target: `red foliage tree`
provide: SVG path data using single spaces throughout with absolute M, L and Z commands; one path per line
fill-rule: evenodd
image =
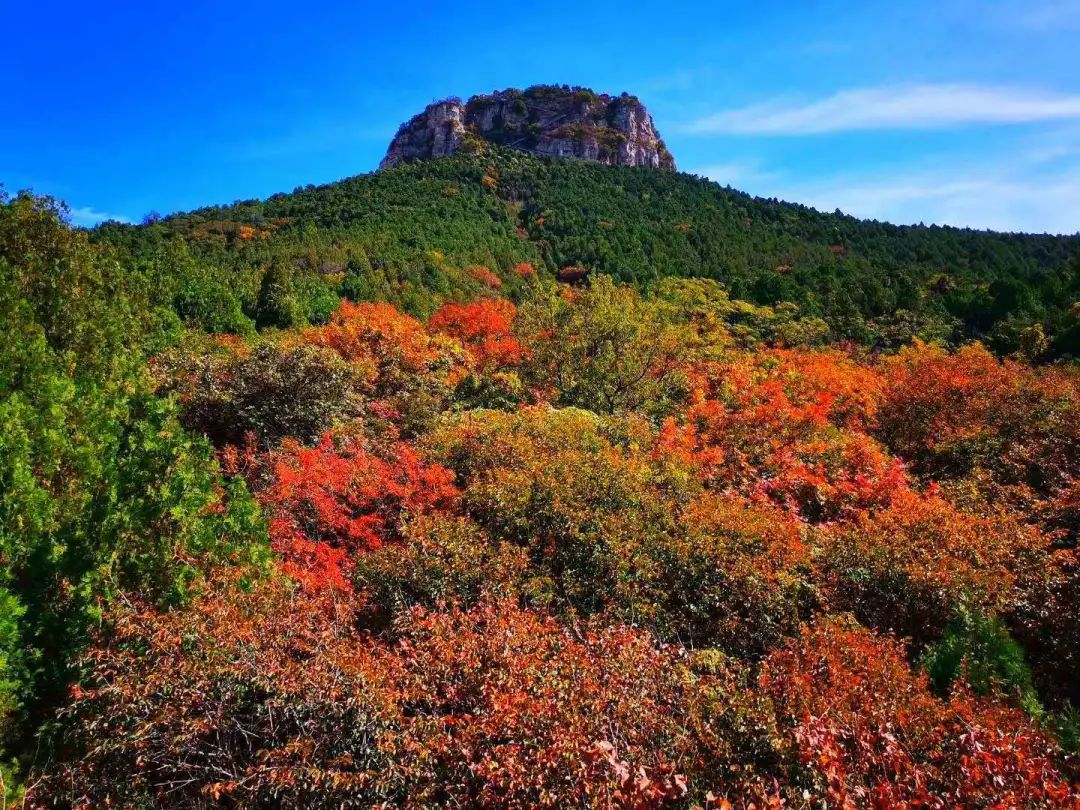
M 816 799 L 837 807 L 1060 807 L 1080 803 L 1080 795 L 1055 766 L 1056 746 L 1021 711 L 980 701 L 961 690 L 946 702 L 930 694 L 925 675 L 912 673 L 897 642 L 882 639 L 852 623 L 834 619 L 810 630 L 765 661 L 759 685 L 774 703 L 778 723 L 791 738 L 811 778 L 807 790 Z
M 492 271 L 487 266 L 475 265 L 467 268 L 467 274 L 473 279 L 489 289 L 499 289 L 502 285 L 502 280 Z
M 186 610 L 166 613 L 124 606 L 114 616 L 114 640 L 88 656 L 91 676 L 66 713 L 72 733 L 67 761 L 53 765 L 33 789 L 34 804 L 83 808 L 169 804 L 181 806 L 339 806 L 626 807 L 642 810 L 684 803 L 707 784 L 736 796 L 760 788 L 750 763 L 771 749 L 762 706 L 722 673 L 692 675 L 685 651 L 655 645 L 645 633 L 624 628 L 585 627 L 575 631 L 508 603 L 484 603 L 469 611 L 412 612 L 395 642 L 380 643 L 357 633 L 350 606 L 331 593 L 295 592 L 272 580 L 244 590 L 224 581 Z
M 418 513 L 451 507 L 457 496 L 453 473 L 440 465 L 426 463 L 414 448 L 405 443 L 396 443 L 381 454 L 374 452 L 359 439 L 336 440 L 328 433 L 315 447 L 305 447 L 288 440 L 268 458 L 269 479 L 256 493 L 268 517 L 272 546 L 282 558 L 282 568 L 296 580 L 311 588 L 346 588 L 351 555 L 369 550 L 397 537 L 399 519 L 403 513 Z
M 1080 373 L 1066 368 L 1034 368 L 1013 360 L 999 360 L 978 344 L 969 345 L 952 355 L 938 348 L 918 343 L 883 363 L 887 387 L 877 430 L 887 445 L 921 474 L 938 479 L 963 477 L 973 471 L 986 470 L 998 484 L 1015 489 L 1011 496 L 1025 509 L 1040 499 L 1057 497 L 1080 479 Z
M 691 465 L 705 483 L 714 488 L 734 489 L 748 496 L 766 495 L 809 521 L 820 522 L 847 517 L 857 510 L 887 505 L 894 494 L 909 486 L 903 467 L 862 430 L 877 408 L 878 378 L 837 352 L 796 353 L 788 350 L 754 355 L 738 354 L 729 362 L 706 364 L 697 370 L 691 403 L 679 419 L 669 419 L 662 428 L 656 452 Z
M 513 325 L 516 309 L 512 303 L 504 299 L 483 299 L 464 304 L 448 303 L 441 306 L 428 321 L 428 329 L 433 332 L 447 335 L 461 341 L 481 371 L 489 371 L 517 364 L 523 355 L 522 347 L 513 333 Z
M 331 348 L 349 362 L 366 382 L 366 392 L 375 402 L 368 412 L 375 413 L 408 432 L 423 430 L 446 405 L 454 387 L 465 372 L 465 360 L 457 344 L 438 335 L 431 335 L 422 323 L 385 303 L 352 303 L 344 300 L 327 325 L 304 330 L 298 339 L 303 342 Z

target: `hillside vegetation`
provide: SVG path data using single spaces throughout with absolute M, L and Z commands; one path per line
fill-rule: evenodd
M 1080 355 L 1080 238 L 1002 234 L 936 227 L 901 227 L 821 213 L 798 205 L 757 199 L 688 175 L 574 161 L 546 160 L 472 141 L 472 154 L 411 164 L 293 193 L 170 217 L 145 227 L 106 225 L 95 237 L 123 247 L 138 263 L 165 262 L 178 286 L 174 304 L 183 317 L 210 328 L 243 332 L 251 323 L 288 325 L 324 321 L 340 295 L 389 301 L 415 315 L 427 316 L 443 297 L 469 298 L 485 285 L 468 271 L 478 265 L 494 271 L 512 298 L 519 286 L 514 267 L 526 261 L 548 276 L 572 267 L 605 274 L 646 291 L 664 277 L 700 277 L 719 281 L 734 298 L 761 305 L 795 303 L 804 315 L 824 318 L 834 339 L 850 339 L 869 346 L 896 348 L 914 336 L 957 343 L 977 337 L 1004 354 L 1016 350 L 1036 324 L 1049 341 L 1044 358 Z
M 882 226 L 747 197 L 688 176 L 531 158 L 496 150 L 419 164 L 254 202 L 88 232 L 68 226 L 60 203 L 22 193 L 0 207 L 0 667 L 0 789 L 5 800 L 42 808 L 430 807 L 555 808 L 1080 807 L 1080 370 L 1074 361 L 1077 240 Z

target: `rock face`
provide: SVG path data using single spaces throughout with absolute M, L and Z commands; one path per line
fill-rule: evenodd
M 638 166 L 675 170 L 674 160 L 657 132 L 650 114 L 637 98 L 626 94 L 615 97 L 581 88 L 536 86 L 523 91 L 509 90 L 472 97 L 466 102 L 453 98 L 432 104 L 400 127 L 379 168 L 389 168 L 406 161 L 445 156 L 455 153 L 472 137 L 540 155 L 584 159 L 614 165 Z

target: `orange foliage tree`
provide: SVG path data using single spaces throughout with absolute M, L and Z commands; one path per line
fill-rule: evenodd
M 968 345 L 954 354 L 918 342 L 882 364 L 888 384 L 878 419 L 878 433 L 890 448 L 908 462 L 917 473 L 937 480 L 962 477 L 979 470 L 988 471 L 996 483 L 1017 490 L 1010 494 L 1026 508 L 1039 499 L 1058 497 L 1080 479 L 1080 373 L 1066 368 L 1034 368 L 1013 360 L 999 360 L 978 344 Z
M 343 301 L 326 325 L 305 330 L 298 337 L 302 342 L 332 349 L 352 365 L 366 381 L 368 395 L 387 408 L 388 414 L 409 429 L 421 430 L 447 403 L 453 387 L 464 372 L 464 362 L 452 342 L 430 334 L 422 323 L 385 303 L 355 303 Z
M 502 280 L 492 271 L 488 267 L 480 265 L 475 265 L 467 268 L 467 274 L 473 279 L 489 289 L 499 289 L 502 285 Z
M 819 531 L 821 579 L 836 609 L 854 611 L 861 620 L 876 627 L 888 628 L 918 641 L 933 639 L 962 603 L 978 606 L 990 612 L 1009 608 L 1018 595 L 1017 585 L 1036 580 L 1047 559 L 1047 538 L 1004 514 L 978 516 L 964 513 L 936 493 L 900 492 L 887 509 L 860 513 L 850 524 Z
M 370 368 L 370 378 L 376 386 L 388 386 L 404 373 L 418 374 L 428 370 L 437 357 L 437 351 L 422 323 L 385 303 L 355 303 L 344 300 L 326 325 L 305 330 L 302 336 L 305 343 L 330 347 L 348 361 Z M 391 375 L 394 379 L 382 379 Z
M 766 353 L 735 353 L 729 361 L 701 364 L 694 375 L 695 386 L 689 405 L 678 418 L 669 418 L 663 425 L 656 453 L 688 462 L 709 487 L 769 497 L 803 518 L 815 522 L 842 519 L 857 510 L 887 505 L 893 494 L 908 487 L 904 467 L 861 430 L 876 411 L 880 384 L 876 376 L 837 352 L 798 353 L 778 350 Z

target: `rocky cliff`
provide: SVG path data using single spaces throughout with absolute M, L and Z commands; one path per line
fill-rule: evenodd
M 472 97 L 466 102 L 453 98 L 432 104 L 400 127 L 379 168 L 388 168 L 405 161 L 444 156 L 455 153 L 472 137 L 540 155 L 585 159 L 608 164 L 638 166 L 675 170 L 674 160 L 657 132 L 651 116 L 638 98 L 625 94 L 615 97 L 585 89 L 562 86 L 535 86 L 522 91 L 513 89 Z

